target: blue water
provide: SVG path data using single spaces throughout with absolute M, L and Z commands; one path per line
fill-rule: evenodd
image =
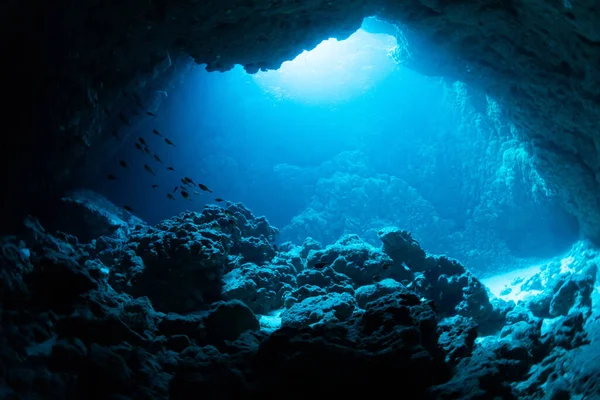
M 346 42 L 328 41 L 322 53 L 305 53 L 276 71 L 248 75 L 239 67 L 227 73 L 206 73 L 201 66 L 193 70 L 183 83 L 171 91 L 155 117 L 150 117 L 134 131 L 128 132 L 117 153 L 105 160 L 90 186 L 118 204 L 131 206 L 138 216 L 152 224 L 186 210 L 199 211 L 216 197 L 242 202 L 257 215 L 264 215 L 281 230 L 280 241 L 302 242 L 308 235 L 328 245 L 345 233 L 355 233 L 379 246 L 376 231 L 390 224 L 410 230 L 428 252 L 450 254 L 482 274 L 557 255 L 568 248 L 578 237 L 578 223 L 560 207 L 537 170 L 528 144 L 521 141 L 519 133 L 504 117 L 497 102 L 463 84 L 419 75 L 392 57 L 394 37 L 360 31 Z M 187 202 L 177 191 L 174 202 L 166 197 L 185 175 L 209 187 L 214 193 L 200 193 Z M 142 135 L 151 150 L 163 160 L 164 166 L 136 149 L 134 143 Z M 169 146 L 152 129 L 173 140 L 175 147 Z M 111 182 L 103 177 L 113 172 L 119 179 Z M 124 159 L 129 165 L 127 171 L 117 164 Z M 144 170 L 145 163 L 156 172 L 155 176 Z M 173 166 L 177 171 L 168 171 L 165 166 Z

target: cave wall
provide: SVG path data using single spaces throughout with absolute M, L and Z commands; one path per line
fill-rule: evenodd
M 0 156 L 3 186 L 10 195 L 3 198 L 2 226 L 19 214 L 14 207 L 25 210 L 66 185 L 73 169 L 86 155 L 107 150 L 101 144 L 130 108 L 130 91 L 142 88 L 148 76 L 156 74 L 173 55 L 188 54 L 211 70 L 225 71 L 240 63 L 251 73 L 261 68 L 277 68 L 284 61 L 330 37 L 344 38 L 359 27 L 364 16 L 375 15 L 401 25 L 412 47 L 407 65 L 422 73 L 459 79 L 490 94 L 500 102 L 532 147 L 541 174 L 579 220 L 585 235 L 600 241 L 600 193 L 598 137 L 596 124 L 600 116 L 600 14 L 592 0 L 558 1 L 489 0 L 476 2 L 468 1 L 415 0 L 271 1 L 234 0 L 211 2 L 174 0 L 78 1 L 64 1 L 42 4 L 9 1 L 2 5 L 2 29 L 6 59 L 12 61 L 3 63 L 4 74 L 20 84 L 7 87 L 4 94 L 10 101 L 3 111 L 13 127 Z

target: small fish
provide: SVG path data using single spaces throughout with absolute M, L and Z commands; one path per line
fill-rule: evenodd
M 279 250 L 278 251 L 278 246 L 276 244 L 272 244 L 274 245 L 272 246 L 274 251 L 278 252 Z
M 138 140 L 141 145 L 146 146 L 147 146 L 147 144 L 145 140 L 141 137 L 138 137 Z
M 143 146 L 143 149 L 142 149 L 144 153 L 148 155 L 152 155 L 152 154 L 149 149 L 148 146 Z
M 212 193 L 212 191 L 206 187 L 206 186 L 202 184 L 198 184 L 199 188 L 203 191 L 205 191 L 211 193 Z
M 123 168 L 128 168 L 128 164 L 123 160 L 120 160 L 119 163 Z
M 319 262 L 314 265 L 314 268 L 319 269 L 321 269 L 327 266 L 330 263 L 323 262 Z
M 146 112 L 148 116 L 157 117 L 155 116 L 157 115 L 152 112 L 148 111 Z
M 129 125 L 130 125 L 130 121 L 122 114 L 124 113 L 119 113 L 119 117 L 124 124 Z
M 194 181 L 190 178 L 189 177 L 185 177 L 184 179 L 191 184 L 195 186 L 196 185 Z
M 108 174 L 107 177 L 108 180 L 117 180 L 117 177 L 116 176 L 112 174 Z
M 152 188 L 156 188 L 160 186 L 158 184 L 154 184 L 153 183 Z
M 180 186 L 175 186 L 172 193 L 176 193 L 179 187 Z
M 131 213 L 135 212 L 130 206 L 126 205 L 124 205 L 123 208 L 127 211 Z
M 183 185 L 188 185 L 189 183 L 183 178 L 181 178 L 180 181 L 181 181 Z
M 146 164 L 145 163 L 144 168 L 145 170 L 150 173 L 154 175 L 156 175 L 156 174 L 151 167 L 150 167 Z
M 390 264 L 385 264 L 381 267 L 385 270 L 389 270 L 392 265 Z
M 133 96 L 137 106 L 143 109 L 141 100 L 139 96 L 136 92 L 132 92 L 132 96 Z
M 163 136 L 161 134 L 158 130 L 154 129 L 153 129 L 153 133 L 158 136 L 161 137 Z
M 173 171 L 177 171 L 172 167 L 168 167 L 167 170 Z
M 226 210 L 225 209 L 224 214 L 227 216 L 231 218 L 235 217 L 234 216 L 233 212 L 229 211 L 230 210 Z
M 155 154 L 153 156 L 156 161 L 160 163 L 163 163 L 161 159 Z
M 135 146 L 136 148 L 141 151 L 144 152 L 144 150 L 142 146 L 137 142 L 136 141 Z
M 220 198 L 215 198 L 216 203 L 217 202 L 221 202 L 226 201 L 224 199 Z
M 172 146 L 175 147 L 174 143 L 167 138 L 164 139 L 167 144 Z
M 175 200 L 174 196 L 171 194 L 167 194 L 167 197 L 171 200 Z
M 193 195 L 199 195 L 201 194 L 197 191 L 192 192 L 195 194 Z
M 184 190 L 180 190 L 180 194 L 183 195 L 181 196 L 188 200 L 191 200 L 190 196 L 188 192 Z

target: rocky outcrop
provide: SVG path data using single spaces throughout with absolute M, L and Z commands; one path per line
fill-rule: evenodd
M 127 235 L 110 234 L 82 243 L 73 235 L 45 230 L 37 220 L 26 219 L 24 236 L 2 237 L 0 257 L 1 364 L 0 391 L 6 398 L 106 399 L 110 398 L 193 399 L 200 393 L 209 399 L 287 396 L 297 400 L 321 392 L 350 395 L 363 385 L 378 397 L 389 393 L 389 382 L 398 383 L 417 398 L 540 398 L 564 395 L 566 388 L 583 397 L 597 393 L 598 295 L 590 289 L 599 255 L 590 249 L 574 248 L 579 257 L 568 272 L 561 263 L 551 263 L 540 274 L 540 282 L 557 282 L 542 289 L 554 303 L 559 316 L 550 315 L 550 301 L 545 316 L 536 316 L 538 306 L 534 299 L 506 303 L 490 297 L 481 283 L 457 261 L 427 254 L 406 232 L 393 227 L 381 230 L 385 251 L 350 234 L 325 247 L 307 239 L 302 247 L 283 243 L 273 256 L 261 251 L 277 230 L 240 204 L 227 203 L 227 209 L 208 205 L 201 213 L 186 212 L 153 226 L 136 222 Z M 257 264 L 245 260 L 258 254 L 266 255 Z M 402 268 L 402 282 L 395 278 Z M 239 243 L 253 243 L 253 249 Z

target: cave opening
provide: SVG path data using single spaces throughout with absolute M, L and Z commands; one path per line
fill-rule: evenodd
M 373 88 L 384 84 L 385 79 L 397 69 L 397 61 L 389 55 L 399 51 L 396 36 L 385 33 L 369 32 L 371 18 L 367 19 L 357 31 L 344 40 L 332 38 L 325 40 L 311 50 L 305 50 L 294 59 L 283 63 L 278 70 L 260 71 L 253 75 L 254 81 L 266 92 L 274 97 L 312 104 L 331 105 L 348 101 L 368 94 Z
M 359 30 L 344 40 L 330 39 L 284 63 L 280 69 L 248 74 L 239 66 L 226 73 L 207 72 L 194 66 L 164 99 L 158 111 L 126 134 L 119 148 L 86 182 L 116 203 L 129 204 L 143 220 L 153 224 L 185 210 L 199 211 L 215 197 L 197 188 L 189 192 L 193 202 L 183 201 L 176 192 L 183 176 L 198 178 L 222 198 L 243 203 L 281 229 L 278 241 L 300 244 L 308 237 L 323 243 L 334 243 L 341 235 L 356 234 L 374 246 L 379 246 L 378 230 L 389 225 L 409 230 L 429 252 L 456 257 L 482 276 L 536 265 L 565 251 L 578 239 L 578 221 L 562 209 L 535 168 L 530 149 L 493 99 L 459 81 L 423 76 L 404 65 L 412 52 L 399 28 L 369 17 Z M 108 174 L 119 176 L 117 182 L 102 178 Z M 127 162 L 128 168 L 119 167 L 120 160 Z M 139 137 L 147 143 L 139 147 Z M 176 145 L 165 144 L 166 137 Z
M 600 274 L 599 228 L 597 126 L 598 66 L 597 7 L 593 2 L 491 1 L 476 2 L 320 1 L 154 1 L 147 2 L 7 3 L 8 66 L 21 97 L 4 96 L 18 109 L 28 99 L 33 106 L 13 114 L 31 129 L 16 129 L 17 146 L 5 145 L 3 215 L 19 221 L 20 231 L 0 237 L 1 397 L 13 399 L 229 399 L 310 398 L 321 392 L 349 398 L 365 387 L 371 398 L 390 396 L 390 386 L 414 399 L 520 398 L 524 399 L 597 398 L 600 380 Z M 394 25 L 366 16 L 375 14 L 406 25 Z

